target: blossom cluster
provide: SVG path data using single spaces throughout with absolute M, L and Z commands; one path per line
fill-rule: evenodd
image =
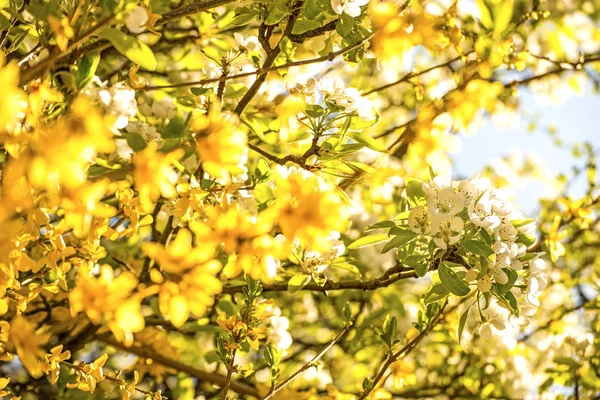
M 447 177 L 438 176 L 430 181 L 422 183 L 423 201 L 412 209 L 408 216 L 408 226 L 413 233 L 430 238 L 437 248 L 449 254 L 456 253 L 465 261 L 467 271 L 464 277 L 465 281 L 476 284 L 479 293 L 496 295 L 500 304 L 504 303 L 515 316 L 531 317 L 540 305 L 539 297 L 547 284 L 545 261 L 540 258 L 540 254 L 528 252 L 527 244 L 531 244 L 532 235 L 535 230 L 535 221 L 524 219 L 523 215 L 511 201 L 507 200 L 502 191 L 492 188 L 490 182 L 487 178 L 476 177 L 470 180 L 454 181 Z M 508 292 L 521 299 L 519 306 L 509 303 L 504 295 Z M 520 325 L 529 321 L 525 318 L 520 318 Z M 494 326 L 498 328 L 503 325 L 497 322 Z

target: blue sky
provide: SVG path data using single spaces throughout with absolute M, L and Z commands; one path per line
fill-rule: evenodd
M 592 143 L 596 149 L 600 146 L 600 135 L 598 124 L 600 113 L 600 96 L 594 96 L 589 89 L 581 97 L 572 97 L 560 105 L 541 105 L 532 93 L 526 90 L 520 90 L 521 106 L 529 115 L 535 115 L 539 126 L 533 133 L 527 130 L 528 121 L 523 117 L 517 130 L 497 129 L 490 121 L 486 121 L 484 126 L 473 136 L 460 135 L 462 146 L 461 151 L 452 155 L 454 163 L 454 176 L 469 177 L 483 169 L 492 159 L 504 156 L 512 149 L 520 149 L 522 153 L 537 152 L 544 160 L 548 171 L 553 175 L 560 173 L 569 174 L 574 165 L 582 165 L 583 159 L 576 160 L 571 153 L 572 143 L 588 141 Z M 516 200 L 526 214 L 536 210 L 538 197 L 543 190 L 542 185 L 534 182 L 516 191 Z M 551 123 L 557 128 L 559 137 L 564 141 L 564 146 L 560 148 L 556 146 L 545 128 Z M 586 183 L 582 180 L 574 184 L 570 191 L 575 196 L 582 194 Z

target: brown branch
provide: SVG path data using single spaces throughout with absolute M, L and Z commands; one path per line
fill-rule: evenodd
M 463 57 L 469 56 L 470 52 L 464 55 L 456 57 L 444 63 L 430 67 L 424 70 L 420 71 L 413 71 L 405 75 L 396 81 L 386 84 L 363 93 L 363 95 L 368 95 L 379 91 L 384 90 L 404 82 L 406 82 L 413 78 L 430 72 L 440 68 L 449 67 L 453 63 L 460 60 Z
M 275 47 L 270 50 L 262 66 L 263 69 L 272 67 L 281 51 L 280 43 L 292 33 L 293 27 L 300 14 L 300 10 L 304 1 L 302 0 L 294 2 L 292 13 L 288 19 L 286 27 L 280 40 Z M 234 110 L 234 114 L 241 115 L 247 106 L 257 93 L 264 82 L 265 82 L 269 72 L 267 71 L 259 75 L 239 102 Z
M 78 364 L 74 364 L 66 361 L 62 361 L 58 363 L 67 367 L 77 371 L 84 371 L 83 368 L 85 363 Z M 110 376 L 104 374 L 104 378 L 109 381 L 113 382 L 119 385 L 119 386 L 123 386 L 127 385 L 127 382 L 123 380 Z M 152 398 L 154 398 L 154 392 L 144 390 L 139 388 L 136 385 L 134 388 L 135 390 Z M 165 399 L 166 397 L 160 396 L 161 399 Z
M 42 71 L 51 66 L 58 60 L 65 57 L 82 44 L 87 39 L 94 34 L 100 29 L 111 22 L 114 16 L 110 15 L 80 35 L 71 42 L 64 52 L 58 53 L 52 55 L 35 66 L 21 72 L 20 85 L 24 85 L 37 77 Z
M 183 6 L 162 14 L 161 19 L 159 19 L 156 25 L 163 25 L 170 21 L 189 15 L 197 13 L 230 3 L 235 2 L 232 0 L 200 0 L 187 5 Z
M 97 339 L 100 341 L 122 351 L 131 353 L 146 358 L 151 359 L 156 362 L 163 365 L 185 373 L 200 380 L 219 385 L 224 385 L 226 381 L 226 377 L 218 374 L 206 372 L 195 368 L 164 356 L 155 352 L 151 349 L 137 346 L 128 347 L 112 339 L 103 337 Z M 229 388 L 237 393 L 256 397 L 260 397 L 258 390 L 251 386 L 242 382 L 232 381 Z
M 372 33 L 356 43 L 345 47 L 341 49 L 320 57 L 298 61 L 294 61 L 281 65 L 277 65 L 266 68 L 260 68 L 254 71 L 247 72 L 229 76 L 209 79 L 205 79 L 197 81 L 184 82 L 170 85 L 165 85 L 147 86 L 139 90 L 141 91 L 149 91 L 161 89 L 178 88 L 182 87 L 199 86 L 211 83 L 219 82 L 223 80 L 227 80 L 238 79 L 288 68 L 312 64 L 320 62 L 332 61 L 336 58 L 361 46 L 369 40 L 371 39 L 374 33 Z
M 314 283 L 303 286 L 300 290 L 323 292 L 341 290 L 355 290 L 372 291 L 380 288 L 387 287 L 398 281 L 418 277 L 414 270 L 406 269 L 399 263 L 392 267 L 393 273 L 387 272 L 380 277 L 369 281 L 363 281 L 357 280 L 336 282 L 332 281 L 328 281 L 322 285 L 314 284 Z M 287 283 L 279 283 L 275 284 L 263 284 L 263 292 L 287 291 L 289 288 Z M 237 285 L 235 286 L 224 286 L 222 292 L 227 294 L 240 293 L 246 285 Z
M 338 19 L 336 19 L 318 28 L 313 29 L 305 32 L 301 34 L 289 34 L 289 38 L 292 42 L 301 44 L 307 39 L 319 36 L 327 32 L 335 30 L 337 25 Z

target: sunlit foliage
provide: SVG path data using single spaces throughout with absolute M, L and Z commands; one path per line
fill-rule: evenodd
M 599 195 L 594 145 L 578 144 L 572 151 L 586 165 L 571 176 L 552 177 L 531 155 L 496 160 L 474 177 L 452 177 L 450 153 L 460 147 L 459 133 L 476 134 L 484 118 L 508 125 L 525 115 L 519 96 L 525 88 L 553 103 L 600 81 L 600 2 L 596 0 L 410 0 L 403 2 L 368 0 L 171 1 L 167 0 L 3 0 L 0 7 L 0 397 L 11 399 L 193 399 L 198 398 L 329 399 L 452 398 L 598 398 L 600 394 L 600 252 Z M 538 212 L 525 216 L 509 193 L 527 177 L 553 188 L 553 196 L 540 199 Z M 569 183 L 584 176 L 586 193 L 573 198 Z

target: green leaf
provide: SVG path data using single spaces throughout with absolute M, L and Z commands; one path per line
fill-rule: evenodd
M 213 90 L 214 92 L 213 88 L 207 87 L 194 87 L 190 88 L 190 90 L 193 94 L 199 96 L 203 95 L 207 95 L 212 94 Z
M 317 104 L 310 104 L 306 106 L 305 114 L 312 118 L 317 118 L 325 114 L 325 109 L 319 105 Z
M 465 311 L 461 316 L 459 320 L 458 333 L 458 339 L 460 345 L 460 343 L 461 339 L 468 316 L 471 307 L 468 307 Z
M 291 293 L 294 293 L 300 290 L 305 286 L 311 281 L 311 276 L 309 275 L 294 275 L 288 282 L 288 288 Z
M 339 19 L 336 25 L 336 31 L 341 37 L 345 37 L 349 35 L 352 31 L 354 24 L 354 18 L 350 16 L 347 14 L 343 13 Z
M 425 195 L 422 189 L 422 182 L 418 180 L 410 180 L 406 185 L 406 194 L 409 201 L 414 205 L 419 205 L 424 204 L 425 200 Z
M 421 263 L 423 264 L 418 264 L 415 268 L 415 272 L 419 277 L 423 277 L 427 274 L 429 265 L 426 263 Z
M 374 234 L 376 235 L 365 236 L 358 239 L 349 245 L 347 249 L 356 249 L 374 245 L 384 242 L 390 239 L 387 234 Z
M 345 262 L 334 262 L 329 265 L 332 267 L 348 271 L 349 272 L 356 275 L 361 275 L 360 270 L 355 265 Z
M 518 273 L 512 269 L 511 268 L 507 268 L 503 270 L 507 274 L 508 278 L 508 282 L 506 284 L 502 285 L 501 285 L 497 283 L 495 285 L 497 294 L 502 295 L 510 291 L 518 278 Z
M 382 339 L 390 349 L 393 347 L 394 341 L 394 337 L 396 336 L 397 324 L 397 318 L 388 314 L 385 319 L 383 326 L 383 331 L 381 337 Z
M 494 262 L 495 258 L 495 253 L 493 249 L 487 244 L 481 241 L 473 240 L 464 240 L 461 244 L 464 248 L 474 254 L 485 257 L 487 259 L 491 262 Z
M 373 150 L 379 152 L 387 152 L 386 147 L 382 143 L 363 132 L 347 131 L 346 135 L 354 140 L 359 143 L 361 143 Z
M 508 27 L 511 21 L 513 13 L 514 5 L 514 0 L 505 0 L 501 2 L 496 6 L 494 20 L 494 29 L 493 36 L 496 37 L 500 36 Z
M 414 232 L 407 227 L 405 226 L 394 226 L 390 228 L 389 233 L 390 236 L 400 236 L 406 238 L 408 239 L 406 240 L 410 240 L 418 236 Z
M 427 293 L 424 301 L 426 305 L 430 304 L 435 303 L 445 298 L 449 293 L 449 292 L 441 283 L 433 286 Z
M 458 296 L 465 296 L 469 294 L 470 290 L 468 284 L 464 280 L 460 279 L 454 271 L 448 266 L 446 262 L 442 262 L 439 267 L 439 275 L 442 285 L 450 292 Z
M 282 10 L 276 9 L 271 11 L 268 15 L 266 20 L 265 21 L 265 25 L 274 25 L 278 23 L 285 18 L 288 14 L 288 12 Z
M 238 84 L 233 84 L 228 86 L 225 90 L 223 97 L 227 99 L 241 97 L 248 89 L 245 85 L 241 83 L 236 83 Z
M 79 63 L 77 67 L 76 81 L 77 87 L 80 90 L 86 86 L 93 78 L 97 69 L 100 60 L 100 56 L 99 52 L 92 52 L 83 57 Z
M 178 116 L 172 119 L 171 119 L 161 134 L 164 139 L 175 138 L 179 138 L 183 137 L 184 129 L 185 128 L 184 121 Z
M 114 28 L 105 28 L 97 34 L 100 37 L 109 40 L 116 50 L 135 64 L 139 64 L 143 68 L 152 71 L 156 69 L 157 62 L 153 52 L 147 45 L 137 38 L 130 36 Z
M 146 143 L 142 137 L 139 134 L 135 133 L 123 133 L 123 138 L 124 136 L 129 146 L 136 152 L 138 152 L 142 150 L 146 147 Z
M 509 308 L 518 318 L 520 310 L 517 299 L 515 297 L 511 291 L 509 291 L 502 295 L 500 299 L 505 301 L 505 302 L 509 307 Z
M 520 233 L 517 235 L 517 239 L 516 241 L 517 243 L 521 243 L 528 247 L 532 245 L 536 242 L 536 238 L 535 237 L 526 235 L 522 233 Z
M 487 6 L 484 0 L 476 0 L 477 7 L 479 8 L 481 17 L 481 24 L 486 28 L 489 30 L 494 26 L 489 8 Z
M 292 33 L 295 34 L 302 34 L 308 31 L 321 27 L 321 25 L 320 21 L 316 20 L 298 20 L 294 25 Z
M 390 228 L 396 226 L 396 224 L 392 221 L 381 221 L 369 226 L 364 230 L 366 231 L 385 228 Z

